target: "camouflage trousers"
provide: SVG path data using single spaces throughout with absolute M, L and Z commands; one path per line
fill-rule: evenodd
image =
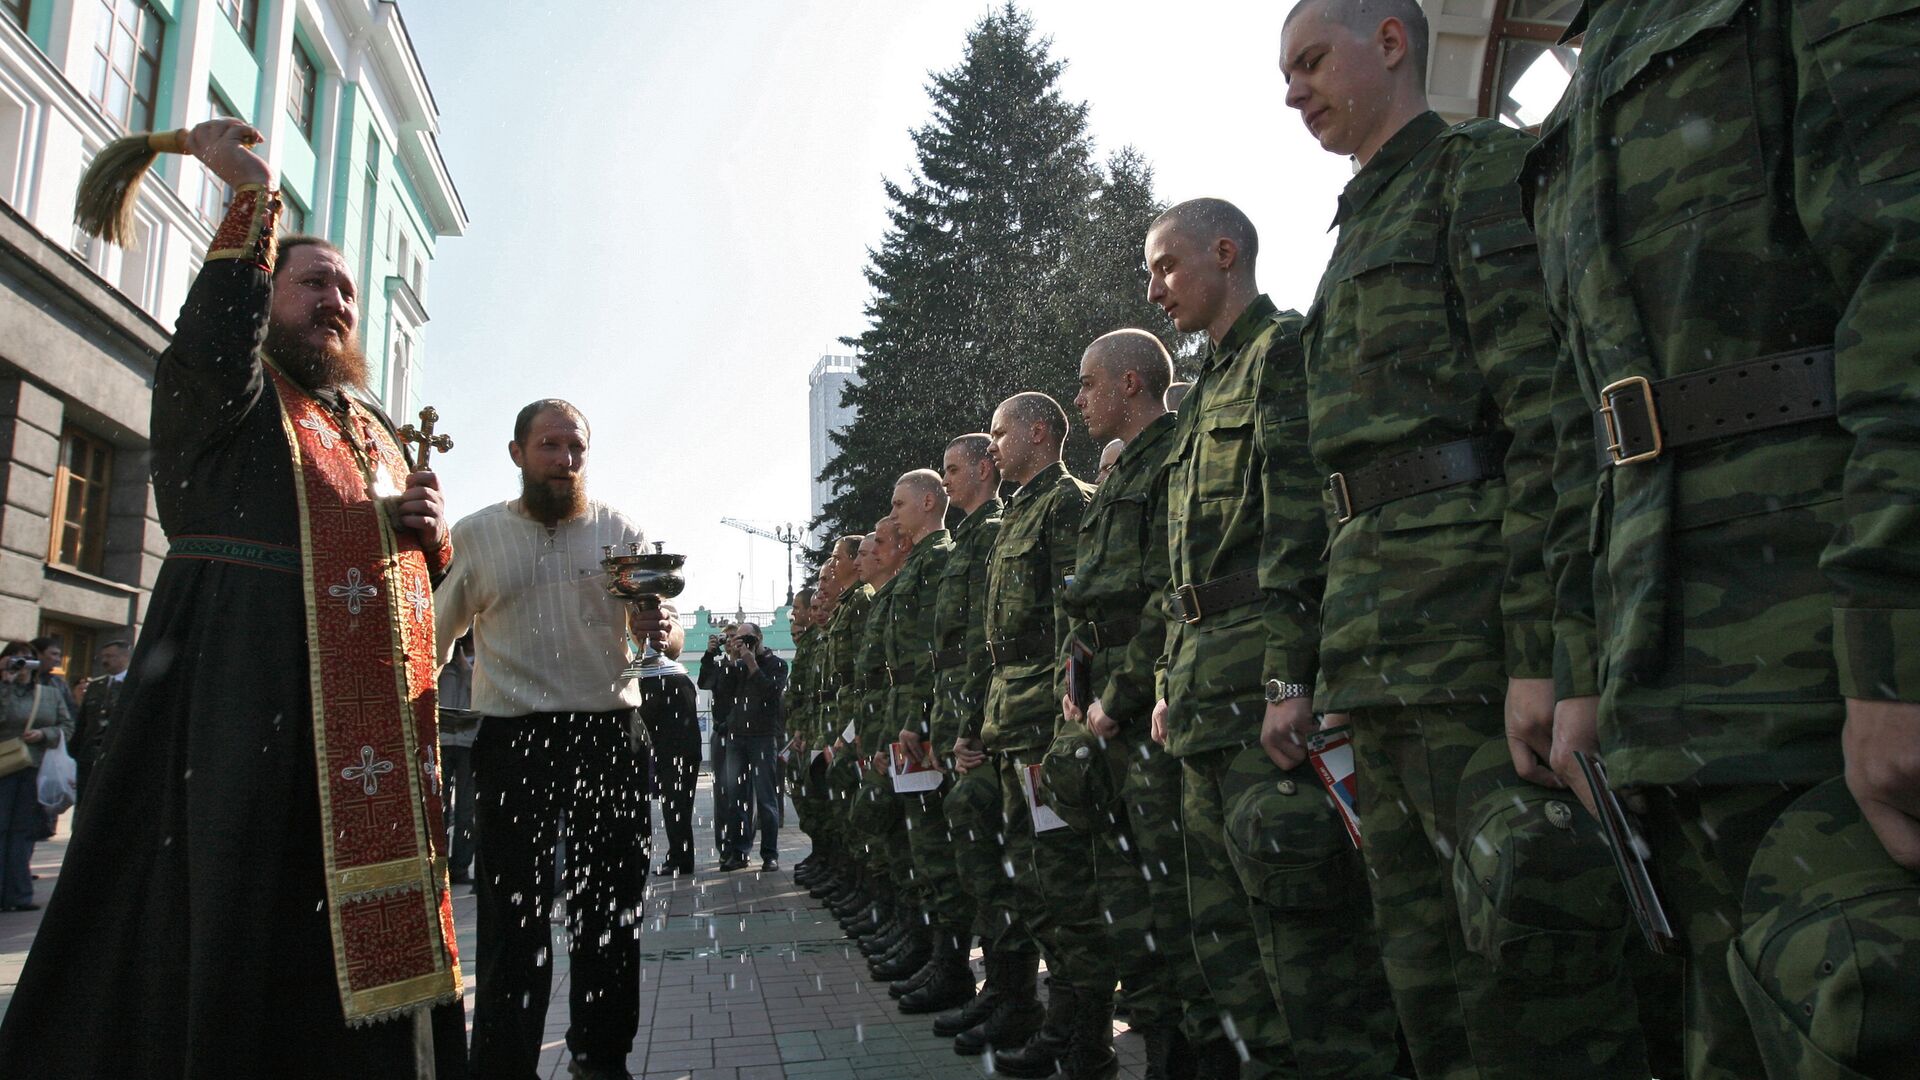
M 859 775 L 859 780 L 850 800 L 847 815 L 847 841 L 856 861 L 866 870 L 875 883 L 884 883 L 899 898 L 899 881 L 910 868 L 899 870 L 894 866 L 894 832 L 901 827 L 901 809 L 886 774 L 877 769 L 866 768 Z
M 925 913 L 929 924 L 936 930 L 964 940 L 971 935 L 974 921 L 973 901 L 962 885 L 955 847 L 955 832 L 947 813 L 947 796 L 961 777 L 949 771 L 939 790 L 903 796 L 906 836 L 909 845 L 918 909 Z
M 1462 927 L 1461 901 L 1454 886 L 1454 863 L 1462 848 L 1456 813 L 1462 777 L 1475 751 L 1490 740 L 1503 739 L 1502 705 L 1356 709 L 1351 716 L 1363 848 L 1385 969 L 1398 1014 L 1420 1077 L 1458 1080 L 1499 1080 L 1556 1076 L 1645 1078 L 1649 1068 L 1633 986 L 1626 967 L 1624 931 L 1542 934 L 1525 949 L 1526 962 L 1497 964 L 1468 948 Z M 1568 890 L 1564 904 L 1582 902 Z
M 1209 1009 L 1195 1008 L 1206 996 L 1206 986 L 1188 943 L 1191 939 L 1181 822 L 1181 771 L 1179 762 L 1149 738 L 1143 724 L 1136 730 L 1122 731 L 1107 747 L 1123 762 L 1121 789 L 1123 816 L 1114 833 L 1101 837 L 1093 852 L 1103 895 L 1111 895 L 1113 948 L 1125 954 L 1138 954 L 1151 962 L 1141 976 L 1122 980 L 1122 993 L 1133 1023 L 1143 1026 L 1183 1024 L 1195 1039 L 1218 1035 L 1218 1022 Z M 1122 904 L 1122 896 L 1146 902 Z
M 1226 747 L 1181 757 L 1181 831 L 1190 927 L 1190 948 L 1217 1023 L 1247 1056 L 1242 1069 L 1243 1078 L 1293 1077 L 1302 1075 L 1290 1044 L 1288 1029 L 1262 965 L 1254 962 L 1261 954 L 1261 939 L 1251 918 L 1249 898 L 1227 847 L 1226 781 L 1240 747 Z
M 1005 864 L 1003 812 L 998 764 L 991 756 L 983 765 L 965 773 L 955 772 L 943 806 L 953 843 L 950 852 L 955 879 L 973 916 L 972 930 L 985 942 L 1001 943 L 1018 949 L 1025 940 L 1022 932 L 1017 932 L 1011 878 Z

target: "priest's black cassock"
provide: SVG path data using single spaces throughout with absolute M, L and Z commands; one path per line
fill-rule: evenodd
M 386 619 L 380 567 L 398 565 L 401 540 L 388 528 L 384 563 L 353 572 L 348 593 L 316 584 L 318 510 L 310 517 L 297 437 L 312 434 L 336 450 L 352 420 L 339 398 L 322 393 L 319 405 L 263 363 L 259 349 L 268 321 L 277 195 L 243 187 L 181 312 L 172 345 L 160 358 L 152 409 L 153 485 L 171 552 L 160 571 L 108 746 L 90 782 L 86 812 L 0 1031 L 0 1077 L 85 1080 L 101 1077 L 464 1077 L 466 1064 L 457 968 L 449 941 L 407 993 L 360 1000 L 340 926 L 364 900 L 331 878 L 350 819 L 324 831 L 317 748 L 320 647 L 332 615 L 314 621 L 315 596 L 353 604 L 354 618 Z M 434 785 L 432 748 L 409 760 L 370 746 L 360 773 L 328 754 L 334 814 L 346 814 L 349 797 L 419 799 Z M 441 859 L 392 859 L 379 896 L 411 895 L 446 912 Z M 382 671 L 388 689 L 416 660 L 392 655 L 349 658 Z M 331 429 L 313 419 L 316 406 L 339 420 Z

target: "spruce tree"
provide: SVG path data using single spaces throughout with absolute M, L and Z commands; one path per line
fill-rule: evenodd
M 844 402 L 859 409 L 854 423 L 833 437 L 838 453 L 820 477 L 841 487 L 817 521 L 831 534 L 865 531 L 887 511 L 893 480 L 910 468 L 936 468 L 951 436 L 987 428 L 993 406 L 1017 391 L 1039 389 L 1054 395 L 1071 414 L 1080 352 L 1096 335 L 1125 325 L 1166 331 L 1166 320 L 1146 302 L 1141 250 L 1146 225 L 1160 209 L 1152 193 L 1151 168 L 1130 148 L 1113 156 L 1104 174 L 1094 162 L 1085 104 L 1066 101 L 1057 84 L 1065 63 L 1051 56 L 1050 40 L 1036 36 L 1032 18 L 1008 3 L 971 28 L 960 64 L 930 77 L 931 120 L 912 132 L 917 160 L 904 182 L 885 182 L 890 226 L 869 260 L 868 330 L 843 341 L 862 357 L 859 379 L 844 391 Z M 1090 476 L 1096 452 L 1075 419 L 1068 460 L 1078 475 Z

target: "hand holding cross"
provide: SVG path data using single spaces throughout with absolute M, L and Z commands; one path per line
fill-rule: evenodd
M 415 443 L 419 445 L 418 459 L 414 464 L 415 471 L 428 471 L 430 452 L 435 449 L 445 452 L 450 451 L 454 445 L 450 435 L 436 434 L 434 429 L 439 418 L 436 408 L 427 405 L 419 414 L 421 423 L 419 429 L 409 423 L 398 430 L 397 435 L 402 444 Z

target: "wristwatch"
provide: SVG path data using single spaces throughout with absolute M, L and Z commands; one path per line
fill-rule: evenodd
M 1265 684 L 1265 700 L 1271 704 L 1276 704 L 1292 699 L 1312 696 L 1311 687 L 1301 684 L 1285 682 L 1278 679 L 1270 679 Z

